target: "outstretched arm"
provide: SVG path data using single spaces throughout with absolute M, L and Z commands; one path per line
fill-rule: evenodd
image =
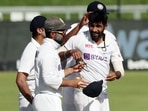
M 78 23 L 76 27 L 73 29 L 67 34 L 65 36 L 62 41 L 62 44 L 60 45 L 64 45 L 67 41 L 68 39 L 74 35 L 76 35 L 79 31 L 84 25 L 88 24 L 88 17 L 87 19 L 88 14 L 88 13 L 84 15 L 80 22 L 81 23 Z

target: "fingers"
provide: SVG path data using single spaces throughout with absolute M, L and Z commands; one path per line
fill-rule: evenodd
M 80 51 L 76 50 L 72 50 L 72 55 L 75 60 L 83 58 L 82 57 L 82 53 Z
M 87 17 L 88 14 L 87 13 L 85 14 L 84 15 L 80 22 L 80 27 L 84 26 L 84 25 L 88 24 L 89 20 L 88 22 L 88 15 Z
M 108 76 L 106 77 L 106 81 L 112 81 L 116 79 L 116 75 L 112 73 L 108 74 Z
M 111 81 L 115 80 L 115 78 L 106 78 L 106 81 Z
M 73 69 L 75 73 L 77 72 L 81 72 L 84 68 L 86 65 L 86 64 L 82 59 L 78 59 L 76 62 L 76 65 L 73 66 Z
M 83 89 L 84 88 L 89 84 L 89 82 L 79 77 L 74 78 L 78 80 L 79 80 L 77 84 L 77 88 Z
M 86 63 L 83 61 L 76 61 L 76 66 L 75 64 L 73 68 L 81 70 L 85 67 Z
M 78 81 L 78 85 L 80 89 L 81 89 L 85 88 L 88 84 L 88 83 L 80 81 L 79 83 Z
M 82 79 L 79 77 L 75 77 L 75 79 Z
M 77 83 L 79 84 L 77 85 L 78 87 L 76 88 L 82 89 L 86 87 L 87 87 L 88 83 L 86 82 L 81 81 Z
M 88 24 L 89 20 L 88 19 L 88 14 L 85 14 L 84 18 L 83 16 L 83 23 L 84 25 Z

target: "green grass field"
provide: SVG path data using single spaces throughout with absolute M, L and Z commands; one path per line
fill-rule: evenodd
M 93 0 L 64 0 L 64 2 L 61 0 L 1 0 L 1 2 L 0 6 L 18 6 L 22 5 L 31 6 L 45 6 L 45 5 L 47 6 L 50 5 L 48 6 L 53 5 L 86 5 L 92 1 Z M 148 4 L 148 1 L 146 0 L 129 0 L 131 1 L 127 0 L 98 0 L 108 5 L 117 4 L 118 1 L 122 2 L 120 3 L 123 4 Z
M 148 87 L 147 89 L 148 81 L 148 71 L 126 71 L 125 76 L 121 79 L 116 81 L 110 82 L 108 82 L 108 92 L 109 94 L 111 111 L 147 111 L 148 109 Z M 14 71 L 15 72 L 8 71 L 10 72 L 0 72 L 0 111 L 18 111 L 18 105 L 17 96 L 18 90 L 15 83 L 16 72 Z
M 81 5 L 86 6 L 93 0 L 64 0 L 64 2 L 61 0 L 1 0 L 0 6 L 50 6 L 48 7 L 53 6 L 68 6 Z M 99 0 L 102 2 L 107 5 L 115 5 L 119 4 L 119 1 L 121 5 L 137 5 L 141 4 L 144 5 L 148 4 L 148 0 L 129 0 L 131 1 L 127 0 Z M 133 20 L 133 14 L 129 13 L 122 13 L 122 15 L 120 19 L 127 20 Z M 117 13 L 115 12 L 111 12 L 109 17 L 110 20 L 114 20 L 118 19 L 117 17 Z M 10 21 L 9 18 L 10 20 L 9 14 L 5 13 L 4 15 L 3 13 L 3 17 L 4 21 Z M 142 13 L 141 19 L 143 20 L 147 20 L 148 18 L 148 17 L 147 13 Z M 72 14 L 72 20 L 78 19 L 77 14 Z M 55 14 L 58 16 L 62 18 L 66 18 L 63 16 L 65 16 L 64 14 L 60 15 L 62 14 Z M 48 16 L 56 16 L 53 14 L 43 14 L 41 15 Z
M 111 82 L 108 84 L 109 88 L 109 93 L 110 103 L 111 111 L 148 111 L 148 87 L 147 89 L 148 81 L 148 71 L 126 71 L 124 78 L 118 81 Z
M 17 109 L 18 105 L 17 96 L 18 90 L 15 83 L 16 72 L 0 72 L 0 111 L 18 111 Z

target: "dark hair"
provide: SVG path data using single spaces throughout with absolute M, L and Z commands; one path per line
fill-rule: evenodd
M 94 13 L 90 13 L 89 18 L 88 16 L 89 22 L 89 24 L 98 22 L 102 22 L 104 24 L 102 25 L 107 25 L 107 22 L 108 18 L 107 14 L 95 12 Z
M 35 16 L 30 23 L 30 32 L 32 32 L 32 36 L 34 39 L 37 34 L 37 30 L 36 32 L 37 28 L 41 28 L 44 27 L 44 23 L 46 19 L 46 17 L 38 15 L 39 16 Z
M 32 33 L 32 38 L 34 38 L 35 39 L 37 35 L 37 31 L 35 29 Z

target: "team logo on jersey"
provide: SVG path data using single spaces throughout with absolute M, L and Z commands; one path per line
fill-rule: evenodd
M 84 59 L 87 60 L 98 60 L 107 62 L 107 57 L 106 56 L 102 56 L 88 53 L 84 53 Z
M 88 53 L 84 53 L 84 59 L 89 60 L 90 60 L 90 54 Z
M 93 48 L 93 45 L 91 44 L 85 44 L 85 47 L 88 48 Z

